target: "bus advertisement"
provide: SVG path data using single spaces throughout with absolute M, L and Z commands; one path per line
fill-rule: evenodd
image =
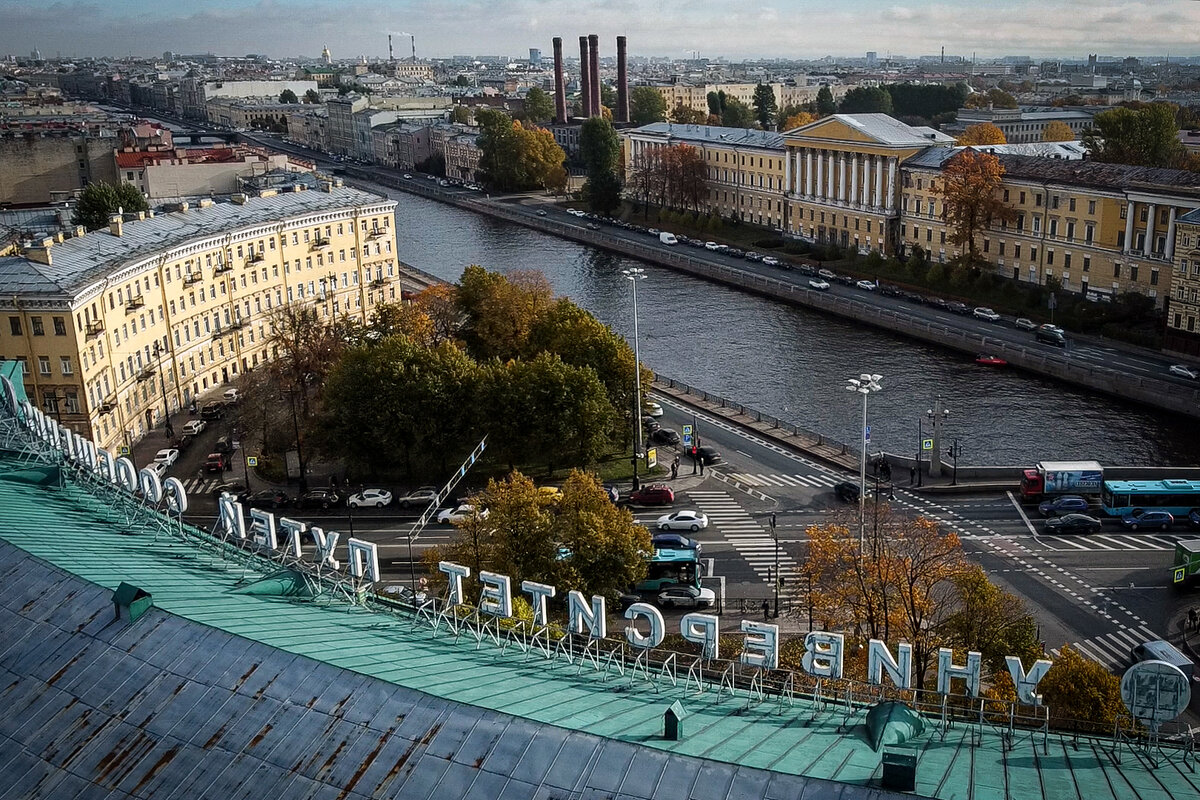
M 1187 517 L 1194 511 L 1200 514 L 1200 481 L 1180 479 L 1166 479 L 1149 481 L 1105 481 L 1101 493 L 1101 504 L 1105 513 L 1111 516 L 1123 517 L 1141 510 L 1166 511 L 1177 517 Z
M 647 561 L 647 576 L 634 587 L 637 592 L 658 592 L 670 586 L 685 585 L 700 588 L 700 581 L 704 571 L 699 549 L 682 549 L 656 548 Z

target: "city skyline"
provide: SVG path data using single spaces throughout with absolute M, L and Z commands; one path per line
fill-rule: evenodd
M 1200 54 L 1200 1 L 1172 0 L 1156 5 L 1118 0 L 1060 0 L 1048 4 L 1025 0 L 1003 0 L 976 7 L 898 0 L 845 0 L 833 11 L 809 18 L 805 4 L 786 0 L 740 12 L 714 0 L 620 0 L 604 8 L 587 9 L 548 0 L 481 0 L 366 2 L 349 9 L 330 0 L 201 0 L 185 10 L 161 5 L 149 8 L 140 0 L 113 0 L 107 3 L 63 2 L 46 5 L 24 2 L 0 4 L 0 53 L 23 56 L 38 48 L 44 58 L 151 56 L 167 51 L 231 56 L 258 53 L 277 58 L 316 57 L 327 44 L 336 59 L 386 57 L 388 32 L 397 37 L 396 56 L 411 55 L 410 35 L 415 36 L 418 58 L 487 53 L 522 58 L 530 47 L 549 52 L 552 37 L 597 33 L 604 42 L 628 35 L 631 55 L 682 57 L 698 52 L 701 57 L 810 59 L 863 56 L 867 51 L 913 57 L 938 54 L 944 46 L 947 55 L 990 58 L 1006 55 L 1077 58 L 1098 52 L 1114 55 L 1170 54 L 1181 58 Z

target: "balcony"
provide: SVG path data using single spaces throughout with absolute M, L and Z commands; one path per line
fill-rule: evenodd
M 155 376 L 156 372 L 155 368 L 152 366 L 146 366 L 136 374 L 136 380 L 140 383 L 151 379 Z
M 388 283 L 386 279 L 382 278 L 376 278 L 370 282 L 369 287 L 373 289 L 381 288 L 385 287 Z
M 310 251 L 314 251 L 323 247 L 326 247 L 330 245 L 330 239 L 325 237 L 317 237 L 310 242 Z
M 97 408 L 98 413 L 103 414 L 111 413 L 117 406 L 117 402 L 114 396 L 104 400 Z
M 232 263 L 223 262 L 217 264 L 214 268 L 214 276 L 222 274 L 231 271 L 233 267 Z
M 139 293 L 138 295 L 129 299 L 126 304 L 126 312 L 131 313 L 145 306 L 145 302 L 143 296 Z
M 188 272 L 183 278 L 184 286 L 190 286 L 202 280 L 202 273 L 198 272 Z
M 244 327 L 245 323 L 241 317 L 237 317 L 239 318 L 234 319 L 232 323 L 227 326 L 227 330 L 239 330 Z
M 86 326 L 86 335 L 88 338 L 96 336 L 103 332 L 104 328 L 104 324 L 102 320 L 96 320 L 92 321 L 89 321 Z
M 246 257 L 246 265 L 251 265 L 263 262 L 266 258 L 262 252 L 253 252 Z
M 367 237 L 370 240 L 376 239 L 382 237 L 386 235 L 385 229 L 373 228 L 370 232 Z

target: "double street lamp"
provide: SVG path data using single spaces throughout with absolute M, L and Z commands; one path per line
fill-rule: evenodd
M 632 283 L 633 320 L 633 330 L 635 361 L 635 391 L 633 420 L 634 434 L 633 474 L 632 487 L 634 492 L 640 488 L 638 474 L 638 462 L 643 453 L 642 427 L 642 410 L 640 376 L 640 358 L 638 324 L 637 287 L 638 282 L 645 279 L 645 271 L 641 268 L 629 268 L 622 271 L 623 276 Z
M 845 388 L 862 396 L 861 460 L 860 468 L 859 501 L 860 555 L 864 552 L 865 532 L 866 461 L 869 441 L 867 423 L 867 398 L 870 393 L 881 391 L 882 387 L 879 382 L 883 377 L 878 374 L 861 373 L 857 378 L 849 378 Z

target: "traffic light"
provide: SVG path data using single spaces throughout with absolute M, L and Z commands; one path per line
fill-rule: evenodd
M 698 453 L 698 448 L 696 445 L 692 445 L 691 449 L 690 450 L 690 454 L 694 457 L 699 454 Z

